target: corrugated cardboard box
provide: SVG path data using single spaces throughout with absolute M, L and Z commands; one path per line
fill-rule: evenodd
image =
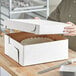
M 24 32 L 14 33 L 6 34 L 5 37 L 5 53 L 16 61 L 23 66 L 38 64 L 43 63 L 55 61 L 60 60 L 67 59 L 68 57 L 68 39 L 63 38 L 65 37 L 59 35 L 55 35 L 55 34 L 59 34 L 60 32 L 60 34 L 64 33 L 63 31 L 65 26 L 69 26 L 68 25 L 64 23 L 60 23 L 52 21 L 42 20 L 19 20 L 13 19 L 15 20 L 6 20 L 4 23 L 5 27 L 9 28 L 10 29 L 14 29 L 22 31 L 26 31 Z M 24 45 L 20 42 L 25 39 L 26 41 L 26 39 L 35 38 L 40 38 L 38 37 L 43 38 L 47 38 L 52 39 L 52 41 L 46 42 L 36 42 L 32 44 L 28 44 Z M 30 32 L 31 33 L 26 33 L 26 32 Z M 49 34 L 50 35 L 45 35 L 45 34 Z M 40 35 L 36 35 L 38 34 L 42 34 Z M 37 33 L 37 34 L 33 34 L 36 33 Z
M 36 64 L 42 63 L 55 61 L 60 60 L 67 59 L 68 57 L 68 39 L 66 39 L 63 37 L 59 35 L 37 35 L 29 33 L 24 32 L 21 32 L 17 33 L 12 33 L 5 35 L 5 53 L 19 63 L 23 66 L 31 65 Z M 22 46 L 21 42 L 23 39 L 32 38 L 30 37 L 34 38 L 32 37 L 46 37 L 51 39 L 54 41 L 41 43 L 23 45 Z
M 9 20 L 5 20 L 4 23 L 5 27 L 9 28 L 23 31 L 37 34 L 63 34 L 64 32 L 63 33 L 64 27 L 69 26 L 69 24 L 53 21 L 43 20 L 27 19 L 23 20 L 24 19 L 11 19 Z

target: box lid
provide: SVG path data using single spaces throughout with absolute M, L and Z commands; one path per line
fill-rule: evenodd
M 58 22 L 46 20 L 42 20 L 38 19 L 40 20 L 30 19 L 8 19 L 10 20 L 5 20 L 4 23 L 5 27 L 9 28 L 10 29 L 14 29 L 27 32 L 39 34 L 64 34 L 63 29 L 64 31 L 64 27 L 69 26 L 69 24 Z

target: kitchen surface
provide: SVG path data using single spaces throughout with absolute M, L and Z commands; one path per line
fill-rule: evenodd
M 0 0 L 0 29 L 3 33 L 4 34 L 0 35 L 0 76 L 74 76 L 76 71 L 76 52 L 73 50 L 69 49 L 69 39 L 65 38 L 64 35 L 65 34 L 69 33 L 68 32 L 64 32 L 64 28 L 67 26 L 68 28 L 69 26 L 70 25 L 62 22 L 51 21 L 47 20 L 48 16 L 55 10 L 61 1 L 62 0 Z

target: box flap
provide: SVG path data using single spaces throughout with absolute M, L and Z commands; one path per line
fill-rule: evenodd
M 24 19 L 26 20 L 22 19 L 8 19 L 10 20 L 5 20 L 4 23 L 5 26 L 10 29 L 14 29 L 27 32 L 41 34 L 63 34 L 64 32 L 63 33 L 64 27 L 69 26 L 69 24 L 58 22 L 45 20 L 41 20 L 29 19 Z

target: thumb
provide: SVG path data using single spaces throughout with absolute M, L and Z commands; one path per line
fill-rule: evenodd
M 76 25 L 75 24 L 71 22 L 67 22 L 67 24 L 70 24 L 72 26 Z

